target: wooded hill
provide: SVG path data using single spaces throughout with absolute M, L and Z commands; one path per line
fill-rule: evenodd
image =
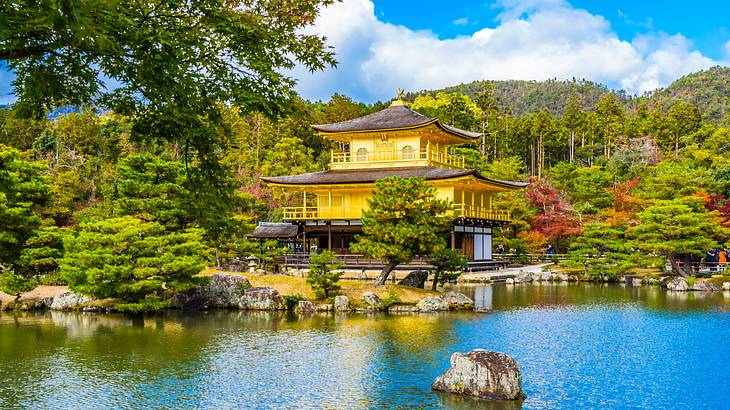
M 730 125 L 730 68 L 717 66 L 707 70 L 689 74 L 677 80 L 667 87 L 639 96 L 632 96 L 623 91 L 612 91 L 605 86 L 588 80 L 576 79 L 559 81 L 554 79 L 539 82 L 519 80 L 492 81 L 497 99 L 502 106 L 510 108 L 511 114 L 518 117 L 538 112 L 546 107 L 553 116 L 562 116 L 569 96 L 576 96 L 583 110 L 592 110 L 603 95 L 613 92 L 624 106 L 635 106 L 639 101 L 662 102 L 667 107 L 675 100 L 680 100 L 694 104 L 701 112 L 705 121 L 724 126 Z M 475 81 L 435 90 L 425 90 L 409 94 L 410 99 L 419 94 L 444 92 L 449 93 L 456 92 L 467 95 L 473 99 L 483 89 L 485 81 Z

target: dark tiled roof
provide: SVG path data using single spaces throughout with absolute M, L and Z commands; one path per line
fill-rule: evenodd
M 256 226 L 253 232 L 250 236 L 256 238 L 289 238 L 297 236 L 298 227 L 295 225 L 281 225 L 269 226 L 263 225 L 261 226 Z
M 392 176 L 397 176 L 403 178 L 410 178 L 419 177 L 428 180 L 448 179 L 462 176 L 473 175 L 478 179 L 508 187 L 525 187 L 527 183 L 494 180 L 483 177 L 474 169 L 449 169 L 428 166 L 428 167 L 393 168 L 371 169 L 339 170 L 323 171 L 298 175 L 262 178 L 265 182 L 290 185 L 318 185 L 352 183 L 372 183 L 380 179 Z
M 404 105 L 400 106 L 396 105 L 365 116 L 345 121 L 330 124 L 312 125 L 315 130 L 327 133 L 375 131 L 379 130 L 411 128 L 420 126 L 435 122 L 440 127 L 450 133 L 470 139 L 477 139 L 481 134 L 467 131 L 443 124 L 434 118 L 423 115 L 413 110 Z

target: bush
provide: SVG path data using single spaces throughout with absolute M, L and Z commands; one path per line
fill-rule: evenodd
M 305 300 L 306 299 L 302 296 L 298 294 L 293 294 L 295 295 L 284 295 L 283 297 L 283 301 L 286 308 L 286 310 L 291 311 L 295 308 L 299 301 Z
M 16 294 L 28 292 L 38 286 L 38 282 L 35 278 L 23 276 L 12 271 L 6 271 L 0 275 L 0 290 L 9 294 Z
M 438 284 L 444 284 L 450 281 L 458 278 L 462 271 L 466 270 L 468 266 L 467 259 L 459 254 L 457 251 L 450 249 L 443 249 L 430 260 L 430 264 L 434 266 L 434 275 L 432 287 L 432 290 L 436 290 Z
M 335 255 L 329 251 L 325 251 L 318 255 L 311 256 L 310 261 L 310 270 L 306 280 L 314 292 L 325 298 L 329 297 L 331 292 L 335 292 L 341 288 L 337 283 L 341 276 L 341 272 L 333 272 L 341 267 L 341 264 L 335 262 Z
M 40 284 L 50 286 L 63 286 L 68 285 L 67 281 L 63 279 L 59 272 L 53 272 L 42 276 L 40 280 Z
M 391 306 L 402 303 L 402 301 L 397 293 L 393 287 L 388 289 L 388 295 L 381 300 L 381 308 L 387 310 Z

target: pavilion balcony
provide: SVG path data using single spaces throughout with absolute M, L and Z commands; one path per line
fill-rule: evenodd
M 316 207 L 300 207 L 285 207 L 284 212 L 283 219 L 288 221 L 315 220 L 348 220 L 361 219 L 363 207 L 354 207 L 347 209 L 328 210 Z M 456 218 L 468 218 L 507 222 L 511 221 L 511 216 L 510 211 L 484 208 L 462 204 L 453 204 L 453 211 Z
M 446 168 L 464 169 L 465 165 L 465 160 L 463 156 L 448 154 L 445 147 L 432 146 L 428 145 L 420 150 L 399 150 L 364 152 L 331 152 L 331 161 L 329 165 L 331 170 L 372 168 L 391 167 L 426 166 L 435 166 Z
M 300 206 L 296 207 L 286 207 L 282 210 L 284 211 L 283 219 L 288 221 L 305 220 L 350 220 L 361 219 L 363 208 L 361 207 L 351 207 L 347 209 L 332 209 L 313 207 L 305 207 Z
M 453 204 L 454 213 L 457 217 L 464 218 L 480 219 L 487 220 L 509 222 L 511 219 L 511 214 L 509 210 L 500 210 L 489 208 L 485 208 L 463 204 Z

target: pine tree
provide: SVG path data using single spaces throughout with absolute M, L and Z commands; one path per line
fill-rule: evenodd
M 362 222 L 363 234 L 356 237 L 357 242 L 351 245 L 352 252 L 363 254 L 370 258 L 382 259 L 386 261 L 386 265 L 376 280 L 375 285 L 379 286 L 385 283 L 391 271 L 399 264 L 408 263 L 417 255 L 428 256 L 439 252 L 447 246 L 444 236 L 450 226 L 451 218 L 449 214 L 450 204 L 436 197 L 436 188 L 420 178 L 401 179 L 396 176 L 378 180 L 368 203 L 368 209 L 363 211 Z
M 310 257 L 310 269 L 306 281 L 315 292 L 322 295 L 325 298 L 329 298 L 330 294 L 339 290 L 340 286 L 337 283 L 343 273 L 339 271 L 341 264 L 335 262 L 336 257 L 331 251 L 324 251 L 321 253 Z

